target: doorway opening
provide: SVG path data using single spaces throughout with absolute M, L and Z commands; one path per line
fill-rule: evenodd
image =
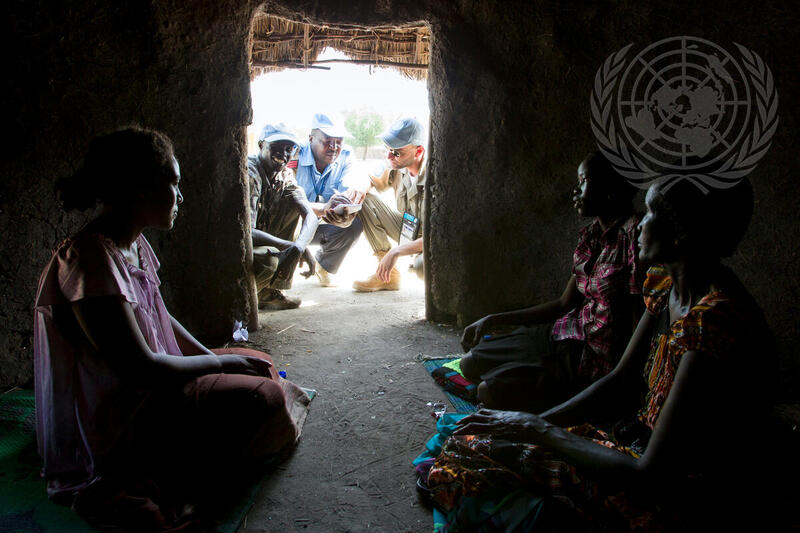
M 247 130 L 248 156 L 258 153 L 257 137 L 264 124 L 283 123 L 302 143 L 307 142 L 314 113 L 324 113 L 344 125 L 350 134 L 343 143 L 350 148 L 349 160 L 353 170 L 342 184 L 347 188 L 364 189 L 368 183 L 368 173 L 386 165 L 387 150 L 376 136 L 398 118 L 412 115 L 428 128 L 429 108 L 427 84 L 427 68 L 429 56 L 430 30 L 423 24 L 373 28 L 350 26 L 321 26 L 287 20 L 259 11 L 253 22 L 251 58 L 251 94 L 253 120 Z M 377 261 L 363 234 L 348 253 L 335 276 L 336 287 L 323 289 L 315 276 L 308 279 L 301 276 L 302 268 L 296 270 L 292 287 L 287 294 L 302 293 L 303 307 L 318 304 L 342 291 L 352 292 L 352 283 L 375 272 Z M 424 302 L 424 282 L 409 268 L 413 261 L 413 256 L 400 257 L 397 265 L 402 277 L 401 291 Z M 390 188 L 379 196 L 388 206 L 397 207 L 393 192 Z

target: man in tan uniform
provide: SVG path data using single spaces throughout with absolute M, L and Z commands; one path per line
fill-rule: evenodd
M 358 292 L 371 292 L 385 290 L 398 290 L 400 285 L 400 274 L 395 266 L 400 256 L 415 255 L 415 267 L 420 278 L 422 274 L 422 216 L 425 176 L 425 130 L 421 123 L 414 118 L 404 118 L 395 122 L 379 137 L 387 147 L 387 160 L 390 167 L 380 175 L 370 177 L 370 184 L 365 192 L 362 209 L 357 213 L 363 224 L 363 232 L 379 261 L 376 272 L 367 279 L 355 281 L 352 287 Z M 369 192 L 374 187 L 379 193 L 391 186 L 395 191 L 396 209 L 387 205 L 375 194 Z M 389 238 L 399 243 L 392 248 Z

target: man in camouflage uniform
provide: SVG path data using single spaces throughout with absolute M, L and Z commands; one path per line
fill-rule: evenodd
M 296 184 L 292 173 L 285 168 L 297 146 L 297 141 L 283 124 L 267 124 L 260 133 L 258 142 L 259 154 L 247 158 L 250 193 L 251 223 L 254 270 L 258 292 L 258 309 L 290 309 L 300 306 L 300 299 L 286 297 L 281 290 L 290 288 L 294 271 L 298 263 L 307 263 L 308 271 L 301 274 L 308 277 L 314 274 L 315 262 L 307 247 L 317 228 L 318 218 L 312 210 L 302 189 Z M 299 218 L 303 220 L 300 230 L 296 232 Z

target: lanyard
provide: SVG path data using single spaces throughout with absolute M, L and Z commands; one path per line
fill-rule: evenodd
M 325 176 L 324 171 L 318 183 L 314 178 L 316 173 L 316 169 L 312 169 L 312 182 L 316 195 L 315 201 L 319 201 L 319 199 L 322 195 L 321 194 L 325 189 L 326 184 L 328 179 L 333 172 L 332 168 Z M 328 170 L 332 165 L 324 169 Z

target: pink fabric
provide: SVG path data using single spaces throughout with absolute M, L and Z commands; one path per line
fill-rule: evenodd
M 144 235 L 137 238 L 141 270 L 129 264 L 111 241 L 98 234 L 80 233 L 59 246 L 40 277 L 35 306 L 34 335 L 35 385 L 38 447 L 44 461 L 44 472 L 48 482 L 48 495 L 55 497 L 62 493 L 70 494 L 97 479 L 98 471 L 124 431 L 127 424 L 150 395 L 148 391 L 136 389 L 120 380 L 107 361 L 89 341 L 71 311 L 70 304 L 89 297 L 119 295 L 131 304 L 136 320 L 147 343 L 154 352 L 182 356 L 159 290 L 160 281 L 156 273 L 160 265 Z

